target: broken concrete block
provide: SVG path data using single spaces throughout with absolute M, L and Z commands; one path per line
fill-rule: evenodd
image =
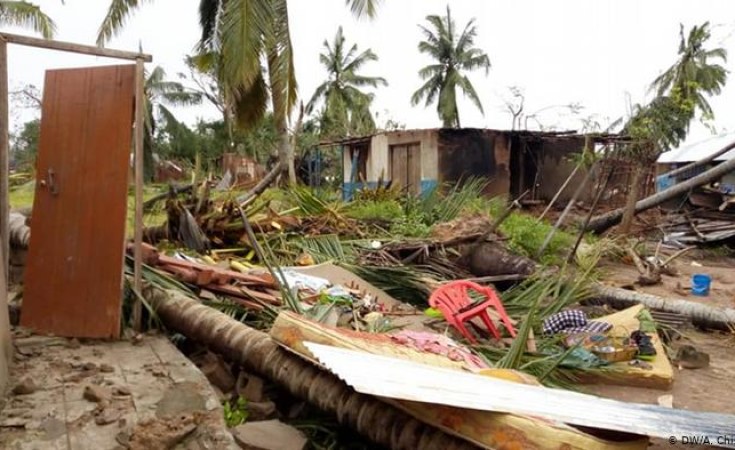
M 205 357 L 200 369 L 210 382 L 213 385 L 220 389 L 223 393 L 227 393 L 231 391 L 235 388 L 236 381 L 229 367 L 221 357 L 210 353 Z
M 249 450 L 302 450 L 305 446 L 307 442 L 305 435 L 295 428 L 276 420 L 251 422 L 235 427 L 232 431 L 235 440 L 242 449 Z
M 86 385 L 83 394 L 83 398 L 91 402 L 99 403 L 109 401 L 111 397 L 111 393 L 108 389 L 101 386 L 95 385 Z
M 238 377 L 236 390 L 239 396 L 251 402 L 262 402 L 267 400 L 264 393 L 264 383 L 263 379 L 254 375 L 241 371 Z
M 24 378 L 12 389 L 12 395 L 28 395 L 35 392 L 39 389 L 34 382 L 34 381 L 28 378 Z
M 247 402 L 248 420 L 254 421 L 258 421 L 272 419 L 276 417 L 277 413 L 277 409 L 275 403 L 271 401 L 266 401 L 264 402 Z

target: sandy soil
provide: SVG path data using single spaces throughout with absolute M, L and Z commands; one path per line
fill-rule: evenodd
M 679 275 L 674 277 L 665 275 L 662 278 L 663 283 L 655 286 L 634 286 L 637 291 L 665 297 L 671 297 L 688 300 L 720 308 L 735 308 L 735 259 L 722 257 L 714 258 L 698 258 L 696 254 L 678 259 L 672 263 Z M 634 266 L 621 263 L 608 263 L 601 265 L 604 275 L 603 279 L 605 283 L 620 287 L 634 284 L 639 274 Z M 692 275 L 699 273 L 711 275 L 712 283 L 709 296 L 703 297 L 692 295 L 690 291 Z

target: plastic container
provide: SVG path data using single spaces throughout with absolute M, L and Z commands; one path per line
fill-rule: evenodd
M 711 282 L 711 276 L 704 274 L 694 274 L 692 277 L 692 286 L 691 291 L 693 295 L 702 296 L 708 296 L 709 294 Z

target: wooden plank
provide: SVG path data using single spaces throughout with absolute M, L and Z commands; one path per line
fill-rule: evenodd
M 9 43 L 26 46 L 90 55 L 120 59 L 135 60 L 141 59 L 146 62 L 152 62 L 152 56 L 148 54 L 111 49 L 95 46 L 82 45 L 74 43 L 44 39 L 6 33 L 0 33 L 0 37 Z
M 142 263 L 143 251 L 142 247 L 143 229 L 143 189 L 144 179 L 143 175 L 144 167 L 143 159 L 144 131 L 144 82 L 144 64 L 142 59 L 137 59 L 136 64 L 135 89 L 135 123 L 134 127 L 135 133 L 134 143 L 135 199 L 134 230 L 134 291 L 142 293 Z M 142 330 L 142 303 L 137 295 L 133 306 L 132 319 L 133 327 L 138 331 Z
M 0 268 L 3 272 L 5 283 L 9 280 L 9 234 L 8 230 L 9 222 L 9 154 L 9 119 L 8 96 L 8 77 L 7 54 L 7 44 L 5 40 L 0 39 L 0 242 L 2 243 L 0 247 L 2 258 L 0 261 Z
M 39 331 L 64 336 L 106 338 L 119 336 L 120 327 L 123 251 L 122 243 L 125 235 L 128 171 L 133 121 L 135 65 L 114 66 L 46 71 L 37 172 L 38 180 L 35 193 L 33 225 L 26 271 L 22 325 Z

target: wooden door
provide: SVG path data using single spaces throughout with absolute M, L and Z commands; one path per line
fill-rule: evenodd
M 413 143 L 402 145 L 395 145 L 390 147 L 391 159 L 391 177 L 394 186 L 398 186 L 402 189 L 405 189 L 408 193 L 417 194 L 421 193 L 421 170 L 420 143 Z
M 122 286 L 123 249 L 126 223 L 127 184 L 134 112 L 135 64 L 91 68 L 52 70 L 46 72 L 43 100 L 39 150 L 36 167 L 37 177 L 28 260 L 25 275 L 24 297 L 21 324 L 32 329 L 61 336 L 106 338 L 119 336 Z

